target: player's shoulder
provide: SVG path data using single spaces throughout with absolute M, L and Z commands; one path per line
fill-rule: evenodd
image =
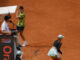
M 7 22 L 5 21 L 4 20 L 2 24 L 3 26 L 6 25 L 7 27 Z
M 58 41 L 59 40 L 55 40 L 54 43 L 57 43 Z
M 1 25 L 6 24 L 4 20 Z

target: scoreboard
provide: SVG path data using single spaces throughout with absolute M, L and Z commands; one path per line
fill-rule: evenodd
M 14 60 L 14 37 L 10 35 L 0 35 L 0 60 Z

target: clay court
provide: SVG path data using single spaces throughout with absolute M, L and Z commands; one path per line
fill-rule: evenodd
M 29 44 L 30 45 L 26 47 L 22 50 L 24 51 L 23 60 L 52 60 L 51 58 L 47 56 L 47 54 L 52 45 L 54 41 L 55 40 L 57 39 L 57 35 L 59 34 L 63 34 L 64 35 L 63 44 L 61 48 L 61 49 L 63 53 L 62 60 L 80 60 L 80 0 L 0 0 L 0 6 L 7 6 L 18 5 L 18 6 L 22 5 L 24 6 L 24 10 L 26 14 L 26 21 L 25 19 L 26 26 L 24 31 L 24 35 Z M 17 14 L 12 14 L 12 19 L 14 22 L 15 24 L 17 21 L 16 17 L 15 15 Z

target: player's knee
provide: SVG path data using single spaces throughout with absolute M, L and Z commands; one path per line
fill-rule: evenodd
M 57 58 L 57 60 L 63 60 L 61 58 Z
M 52 59 L 56 59 L 57 57 L 57 55 L 53 56 L 51 56 Z

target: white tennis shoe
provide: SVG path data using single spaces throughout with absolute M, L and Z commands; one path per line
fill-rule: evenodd
M 24 47 L 28 45 L 28 44 L 25 40 L 22 46 Z

